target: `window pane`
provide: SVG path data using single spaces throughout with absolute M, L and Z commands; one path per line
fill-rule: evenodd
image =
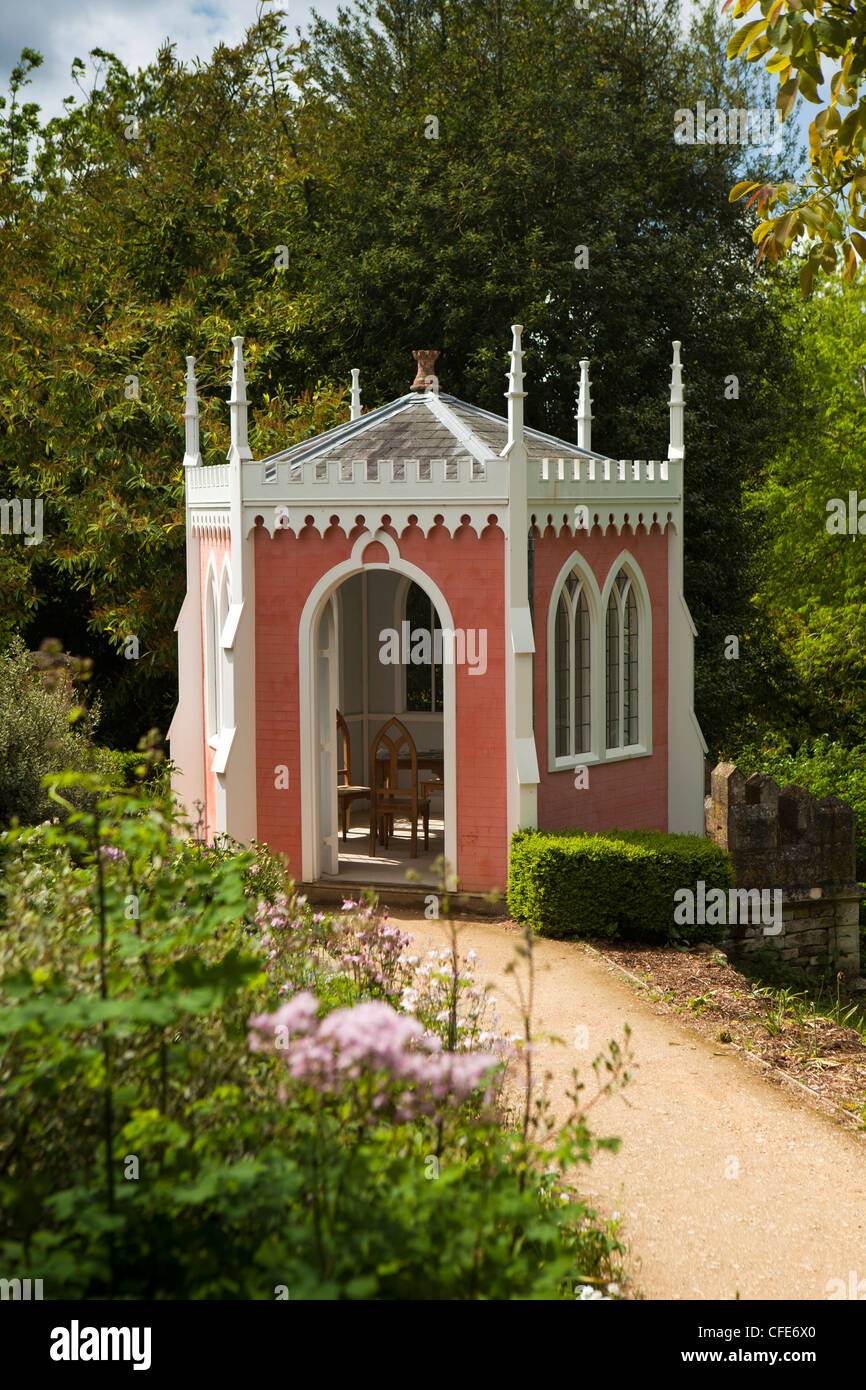
M 638 653 L 639 649 L 638 636 L 638 611 L 633 589 L 630 585 L 626 601 L 624 614 L 625 624 L 623 639 L 624 707 L 624 742 L 629 745 L 637 744 L 639 740 L 638 711 Z
M 560 595 L 557 609 L 555 629 L 555 689 L 554 694 L 555 734 L 555 756 L 567 756 L 570 752 L 570 731 L 569 686 L 571 627 L 569 607 L 564 595 Z
M 606 744 L 607 748 L 614 749 L 620 747 L 619 706 L 620 682 L 620 629 L 619 612 L 615 595 L 611 593 L 609 600 L 606 619 L 606 689 L 607 695 Z
M 418 631 L 427 631 L 430 635 L 431 662 L 422 664 L 408 663 L 406 667 L 406 711 L 443 711 L 443 681 L 441 664 L 434 666 L 432 660 L 434 653 L 435 631 L 441 627 L 438 615 L 427 594 L 417 584 L 412 583 L 406 596 L 405 617 L 410 625 L 410 653 Z
M 589 753 L 591 744 L 590 693 L 591 661 L 590 628 L 589 610 L 585 596 L 581 591 L 577 605 L 575 625 L 575 692 L 574 697 L 575 719 L 575 753 Z

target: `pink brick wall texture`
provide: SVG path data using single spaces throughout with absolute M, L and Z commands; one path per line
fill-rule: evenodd
M 498 527 L 488 527 L 480 537 L 465 524 L 451 537 L 446 528 L 436 525 L 426 538 L 418 526 L 408 527 L 399 538 L 392 532 L 404 560 L 425 571 L 444 593 L 455 627 L 487 630 L 487 672 L 482 676 L 471 675 L 467 666 L 456 666 L 457 865 L 453 867 L 466 891 L 483 891 L 506 884 L 507 858 L 505 730 L 505 672 L 504 539 Z M 256 638 L 257 806 L 259 838 L 286 855 L 294 875 L 301 875 L 300 751 L 298 627 L 304 604 L 318 580 L 336 565 L 348 560 L 360 527 L 347 537 L 340 527 L 330 527 L 322 538 L 311 526 L 300 531 L 280 530 L 272 537 L 260 526 L 255 535 L 256 577 Z M 370 543 L 362 557 L 365 563 L 385 563 L 388 554 L 380 543 Z M 289 790 L 275 789 L 274 767 L 284 763 L 289 769 Z
M 535 734 L 541 781 L 538 796 L 539 828 L 554 830 L 576 828 L 590 831 L 612 829 L 667 829 L 668 775 L 667 671 L 668 667 L 667 560 L 668 538 L 656 526 L 649 534 L 641 527 L 636 534 L 626 527 L 620 535 L 611 527 L 604 536 L 597 527 L 577 544 L 570 535 L 556 536 L 551 529 L 536 538 L 534 604 L 535 622 Z M 589 788 L 576 790 L 573 771 L 548 771 L 547 666 L 547 621 L 550 598 L 557 575 L 570 555 L 577 552 L 592 571 L 601 592 L 612 566 L 624 550 L 638 565 L 649 591 L 652 614 L 652 755 L 589 767 Z M 603 659 L 603 641 L 594 641 L 593 660 Z

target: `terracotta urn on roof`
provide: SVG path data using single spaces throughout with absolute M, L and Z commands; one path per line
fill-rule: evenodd
M 416 377 L 409 390 L 421 392 L 428 390 L 427 378 L 435 375 L 434 369 L 435 363 L 440 355 L 440 350 L 413 350 L 413 356 L 418 365 Z

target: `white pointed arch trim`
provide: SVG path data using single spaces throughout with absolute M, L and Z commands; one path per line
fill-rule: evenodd
M 219 615 L 220 633 L 223 634 L 231 603 L 232 583 L 230 556 L 226 554 L 223 559 L 219 583 Z
M 653 670 L 652 613 L 649 590 L 639 565 L 628 549 L 624 549 L 612 563 L 605 582 L 601 597 L 602 606 L 601 639 L 604 700 L 604 720 L 601 739 L 605 761 L 610 762 L 625 758 L 649 755 L 652 751 L 652 692 Z M 606 724 L 607 612 L 610 596 L 619 573 L 623 568 L 629 577 L 638 602 L 638 703 L 639 743 L 611 750 L 606 747 Z
M 547 693 L 548 715 L 548 767 L 550 771 L 558 771 L 597 762 L 603 757 L 604 727 L 603 723 L 604 675 L 603 630 L 603 612 L 601 596 L 594 574 L 581 552 L 575 550 L 563 564 L 552 587 L 547 618 Z M 590 752 L 574 753 L 557 757 L 556 752 L 556 618 L 560 595 L 569 576 L 576 569 L 579 573 L 589 612 L 590 624 Z
M 205 731 L 209 747 L 216 748 L 221 727 L 221 679 L 219 641 L 220 633 L 220 590 L 217 577 L 217 569 L 213 553 L 211 553 L 208 560 L 204 590 L 204 609 Z
M 441 590 L 426 572 L 402 558 L 397 543 L 385 531 L 365 532 L 354 543 L 350 559 L 335 566 L 320 578 L 308 596 L 299 621 L 299 696 L 301 771 L 302 876 L 305 882 L 313 882 L 320 874 L 321 854 L 317 829 L 319 821 L 317 708 L 317 665 L 314 647 L 324 607 L 343 581 L 366 570 L 383 570 L 397 573 L 417 583 L 433 599 L 443 627 L 455 628 L 450 607 Z M 456 729 L 456 666 L 445 662 L 443 674 L 443 723 L 445 839 L 444 855 L 452 873 L 460 873 L 457 858 Z M 388 555 L 388 562 L 361 563 L 366 547 L 377 541 L 383 545 Z

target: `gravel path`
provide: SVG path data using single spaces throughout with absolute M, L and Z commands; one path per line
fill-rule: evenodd
M 863 1281 L 859 1297 L 866 1300 L 866 1145 L 861 1138 L 765 1080 L 735 1054 L 723 1054 L 667 1017 L 661 1017 L 609 966 L 576 943 L 537 940 L 535 1034 L 558 1035 L 566 1044 L 539 1043 L 539 1071 L 554 1073 L 549 1089 L 556 1108 L 562 1106 L 572 1067 L 579 1064 L 590 1095 L 595 1081 L 588 1063 L 630 1024 L 633 1079 L 622 1095 L 601 1099 L 593 1110 L 593 1131 L 622 1138 L 618 1155 L 601 1153 L 581 1176 L 580 1187 L 603 1214 L 620 1214 L 633 1290 L 650 1299 L 827 1299 L 829 1280 Z M 514 925 L 471 920 L 460 924 L 460 951 L 477 951 L 479 981 L 493 983 L 502 1030 L 513 1033 L 521 1027 L 513 978 L 503 972 L 520 937 Z M 448 924 L 403 916 L 390 919 L 414 936 L 416 949 L 448 942 Z M 588 1029 L 589 1051 L 574 1050 L 578 1028 Z

